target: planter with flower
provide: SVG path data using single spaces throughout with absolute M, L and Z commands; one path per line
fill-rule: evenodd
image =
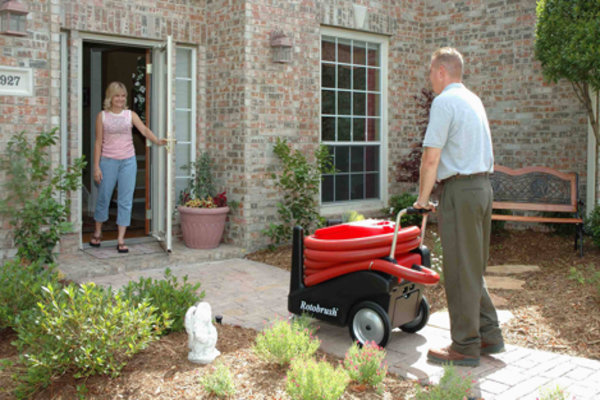
M 180 193 L 180 204 L 178 208 L 180 215 L 181 228 L 184 242 L 187 247 L 198 249 L 210 249 L 218 246 L 222 238 L 228 213 L 230 209 L 227 204 L 226 191 L 216 194 L 214 187 L 212 172 L 212 162 L 207 152 L 201 154 L 197 161 L 184 168 L 192 171 L 192 177 L 186 189 Z

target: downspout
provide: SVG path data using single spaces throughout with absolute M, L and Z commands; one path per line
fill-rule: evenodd
M 67 154 L 67 147 L 68 145 L 67 134 L 68 136 L 67 127 L 67 63 L 66 57 L 67 53 L 67 37 L 66 33 L 62 32 L 60 34 L 60 50 L 59 54 L 60 60 L 60 133 L 60 144 L 61 148 L 60 155 L 60 165 L 66 170 L 68 165 Z M 61 201 L 65 201 L 67 199 L 61 198 Z M 64 196 L 62 192 L 60 196 Z
M 590 215 L 597 203 L 596 195 L 597 189 L 597 175 L 598 159 L 596 138 L 591 122 L 588 117 L 588 147 L 586 191 L 586 216 Z M 592 93 L 589 94 L 592 101 L 592 109 L 596 111 L 596 119 L 600 116 L 598 112 L 600 105 L 598 97 L 600 92 Z

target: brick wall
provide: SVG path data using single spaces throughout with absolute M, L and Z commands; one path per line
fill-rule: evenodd
M 275 204 L 281 199 L 270 176 L 278 166 L 271 150 L 277 137 L 286 138 L 297 148 L 311 155 L 319 143 L 320 87 L 320 30 L 323 25 L 355 30 L 353 3 L 367 7 L 367 20 L 362 30 L 389 38 L 388 69 L 388 195 L 415 187 L 395 182 L 395 163 L 403 158 L 420 139 L 417 123 L 418 111 L 413 97 L 429 85 L 427 75 L 430 54 L 439 46 L 456 46 L 466 57 L 465 83 L 483 99 L 490 119 L 497 161 L 508 166 L 548 165 L 561 170 L 579 172 L 584 183 L 586 163 L 586 117 L 568 83 L 549 85 L 543 82 L 539 65 L 533 57 L 535 2 L 528 0 L 511 0 L 454 2 L 426 0 L 327 0 L 165 0 L 161 1 L 139 0 L 42 0 L 26 2 L 30 10 L 28 37 L 0 36 L 0 65 L 33 67 L 35 94 L 31 98 L 0 96 L 0 146 L 4 147 L 9 135 L 25 126 L 30 134 L 58 125 L 60 72 L 59 33 L 62 28 L 68 32 L 69 76 L 68 142 L 70 159 L 79 155 L 78 105 L 80 31 L 112 35 L 122 38 L 142 38 L 162 40 L 170 33 L 176 42 L 197 45 L 197 147 L 208 149 L 215 161 L 219 188 L 227 190 L 230 199 L 241 202 L 241 207 L 230 215 L 226 240 L 250 249 L 262 248 L 268 241 L 260 232 L 277 216 Z M 273 64 L 269 36 L 273 30 L 283 30 L 293 41 L 292 63 Z M 11 245 L 5 220 L 1 220 L 0 257 L 7 254 Z M 74 216 L 81 213 L 75 194 Z M 58 161 L 58 146 L 52 153 Z M 72 237 L 70 247 L 75 247 L 77 241 Z
M 4 66 L 31 68 L 33 77 L 33 95 L 29 97 L 19 96 L 0 96 L 0 152 L 4 151 L 12 135 L 21 131 L 25 131 L 27 136 L 34 138 L 37 133 L 49 130 L 59 125 L 59 103 L 58 99 L 60 62 L 60 58 L 53 58 L 59 50 L 58 0 L 40 0 L 27 2 L 27 6 L 30 12 L 27 18 L 27 37 L 0 35 L 0 64 Z M 12 248 L 12 239 L 10 235 L 10 226 L 7 218 L 0 217 L 0 259 L 14 255 L 16 250 Z M 52 150 L 51 157 L 56 165 L 59 159 L 59 147 L 55 146 Z
M 438 47 L 448 45 L 458 48 L 465 56 L 466 67 L 465 84 L 480 96 L 488 111 L 497 162 L 514 168 L 531 165 L 544 165 L 564 171 L 580 173 L 580 182 L 585 183 L 587 152 L 587 118 L 569 83 L 564 80 L 555 85 L 543 81 L 539 62 L 534 59 L 535 19 L 535 2 L 527 0 L 489 1 L 480 0 L 465 2 L 429 2 L 426 11 L 430 23 L 424 25 L 426 35 L 423 56 L 426 57 Z
M 249 114 L 247 100 L 247 77 L 244 71 L 247 67 L 245 37 L 247 26 L 246 21 L 247 17 L 244 0 L 216 0 L 207 3 L 205 11 L 207 24 L 206 29 L 206 51 L 205 58 L 206 84 L 206 129 L 198 138 L 198 145 L 208 150 L 214 161 L 217 183 L 217 190 L 227 190 L 228 199 L 241 202 L 242 206 L 238 210 L 230 212 L 225 241 L 242 244 L 247 222 L 245 195 L 248 183 L 246 175 L 245 147 L 248 137 Z

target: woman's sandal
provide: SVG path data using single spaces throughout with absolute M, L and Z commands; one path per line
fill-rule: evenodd
M 117 244 L 117 251 L 120 253 L 128 253 L 129 251 L 125 244 Z
M 100 236 L 95 236 L 95 235 L 90 238 L 89 245 L 93 247 L 100 247 L 101 245 L 101 241 L 102 237 Z

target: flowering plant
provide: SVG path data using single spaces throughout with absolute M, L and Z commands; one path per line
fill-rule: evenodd
M 224 191 L 220 193 L 213 197 L 210 195 L 204 198 L 193 198 L 189 193 L 185 191 L 181 193 L 181 202 L 184 206 L 188 207 L 201 208 L 212 208 L 223 207 L 227 206 L 227 201 L 226 192 Z
M 186 207 L 201 208 L 214 208 L 227 206 L 227 199 L 225 191 L 215 194 L 214 181 L 212 174 L 212 161 L 206 151 L 199 156 L 198 160 L 182 168 L 192 172 L 192 177 L 189 182 L 187 188 L 180 193 L 180 203 Z
M 378 392 L 382 392 L 382 382 L 385 378 L 387 373 L 387 366 L 384 360 L 387 353 L 373 341 L 367 341 L 363 346 L 359 346 L 358 343 L 354 343 L 347 352 L 344 359 L 343 364 L 351 380 L 361 384 L 365 384 L 374 387 Z

